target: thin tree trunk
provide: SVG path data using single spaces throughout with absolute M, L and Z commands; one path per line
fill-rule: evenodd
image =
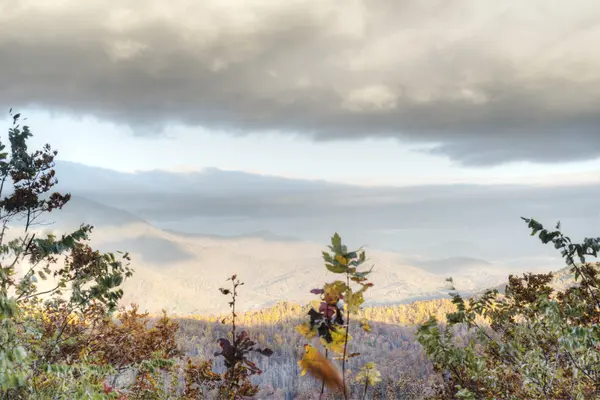
M 323 380 L 322 383 L 321 389 L 320 391 L 319 400 L 321 400 L 324 393 L 325 384 L 325 380 Z M 325 349 L 325 357 L 327 360 L 328 356 L 328 349 Z

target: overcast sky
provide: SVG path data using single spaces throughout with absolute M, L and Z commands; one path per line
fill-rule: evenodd
M 600 174 L 600 52 L 595 50 L 600 40 L 600 4 L 595 0 L 440 1 L 436 0 L 286 0 L 169 0 L 0 0 L 0 110 L 11 107 L 26 113 L 40 141 L 49 141 L 61 151 L 61 159 L 125 171 L 159 169 L 182 171 L 209 167 L 299 178 L 315 178 L 359 184 L 502 183 L 533 183 L 598 182 Z

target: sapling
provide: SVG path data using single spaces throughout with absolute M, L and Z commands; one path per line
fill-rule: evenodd
M 228 398 L 236 399 L 244 397 L 251 397 L 257 394 L 259 390 L 258 386 L 254 385 L 249 381 L 249 377 L 256 374 L 260 375 L 262 371 L 256 364 L 247 358 L 251 352 L 256 352 L 264 356 L 269 357 L 274 353 L 270 348 L 259 348 L 256 343 L 250 339 L 247 331 L 242 331 L 236 334 L 236 302 L 238 294 L 237 288 L 245 283 L 238 280 L 235 274 L 226 281 L 231 281 L 232 289 L 220 288 L 222 294 L 231 296 L 231 301 L 228 303 L 232 311 L 230 317 L 223 318 L 221 322 L 224 324 L 229 320 L 231 324 L 231 340 L 227 338 L 219 338 L 217 342 L 222 351 L 213 353 L 216 356 L 223 356 L 225 360 L 225 365 L 227 369 L 223 377 L 226 384 L 220 388 L 220 395 L 228 395 Z
M 368 362 L 362 367 L 356 377 L 356 380 L 364 385 L 362 400 L 366 399 L 367 394 L 369 386 L 374 388 L 378 383 L 382 381 L 380 372 L 376 368 L 374 362 Z
M 345 279 L 326 283 L 323 287 L 311 290 L 311 293 L 320 295 L 321 301 L 318 311 L 313 308 L 308 311 L 309 321 L 298 326 L 296 330 L 307 338 L 311 339 L 318 336 L 325 349 L 334 353 L 341 354 L 342 374 L 344 398 L 348 399 L 348 392 L 346 386 L 346 364 L 348 359 L 360 355 L 359 353 L 348 354 L 348 343 L 352 338 L 349 332 L 351 315 L 356 315 L 364 301 L 364 292 L 374 285 L 366 279 L 373 269 L 361 271 L 357 270 L 366 262 L 365 252 L 360 248 L 354 251 L 348 251 L 347 247 L 343 245 L 340 235 L 336 233 L 331 239 L 330 252 L 322 252 L 325 267 L 331 272 L 343 275 Z M 362 321 L 361 326 L 366 332 L 370 329 L 366 321 Z M 353 289 L 352 284 L 359 286 L 358 290 Z M 322 396 L 324 386 L 322 386 L 321 394 Z

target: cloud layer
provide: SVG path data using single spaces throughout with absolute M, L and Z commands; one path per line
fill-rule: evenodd
M 567 233 L 577 242 L 587 236 L 597 236 L 600 216 L 597 205 L 600 194 L 600 183 L 549 187 L 508 185 L 437 185 L 405 187 L 361 187 L 277 178 L 214 170 L 203 173 L 168 173 L 156 171 L 130 174 L 60 162 L 57 168 L 60 189 L 130 213 L 119 217 L 126 221 L 134 221 L 133 214 L 157 226 L 182 232 L 227 235 L 249 234 L 258 231 L 268 231 L 277 235 L 290 236 L 323 244 L 337 230 L 353 246 L 365 245 L 407 254 L 419 254 L 434 258 L 465 256 L 509 262 L 521 257 L 546 256 L 560 256 L 552 247 L 542 245 L 537 238 L 531 238 L 522 217 L 533 217 L 550 227 L 560 219 Z M 100 207 L 83 204 L 66 209 L 75 213 L 70 220 L 81 224 L 81 215 L 89 216 L 89 223 L 109 223 L 116 218 Z
M 318 140 L 372 137 L 395 137 L 412 142 L 438 145 L 433 151 L 468 165 L 491 165 L 513 160 L 558 161 L 600 157 L 600 52 L 594 51 L 600 38 L 600 7 L 595 0 L 557 1 L 502 1 L 458 0 L 454 2 L 393 0 L 346 1 L 322 0 L 259 1 L 227 0 L 202 1 L 186 0 L 90 0 L 86 1 L 0 0 L 0 108 L 32 106 L 76 114 L 87 113 L 130 126 L 139 134 L 154 134 L 167 124 L 178 123 L 203 126 L 239 134 L 267 130 L 306 135 Z

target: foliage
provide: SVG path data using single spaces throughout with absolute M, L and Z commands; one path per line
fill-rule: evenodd
M 553 274 L 526 274 L 521 277 L 511 276 L 504 296 L 496 290 L 488 290 L 483 295 L 466 301 L 457 293 L 452 293 L 452 299 L 457 308 L 456 312 L 447 315 L 448 325 L 444 330 L 433 318 L 419 328 L 418 339 L 438 370 L 444 374 L 445 385 L 442 395 L 451 398 L 553 399 L 562 398 L 593 399 L 600 397 L 600 331 L 598 323 L 600 319 L 600 284 L 599 263 L 586 261 L 587 256 L 596 257 L 600 247 L 600 238 L 587 238 L 581 243 L 574 243 L 561 232 L 559 223 L 554 231 L 548 231 L 538 222 L 532 219 L 524 219 L 532 231 L 544 243 L 550 243 L 559 250 L 575 280 L 575 285 L 563 291 L 556 291 L 550 286 Z M 467 344 L 458 345 L 452 327 L 465 326 L 471 334 Z
M 301 375 L 303 376 L 308 372 L 313 376 L 323 381 L 324 385 L 334 392 L 344 392 L 344 384 L 341 376 L 330 361 L 321 354 L 318 349 L 308 344 L 304 346 L 305 351 L 301 359 L 298 363 L 301 369 Z
M 242 331 L 236 334 L 236 300 L 238 295 L 237 288 L 244 284 L 237 279 L 237 275 L 231 276 L 233 277 L 226 279 L 232 283 L 232 289 L 219 288 L 222 294 L 231 296 L 231 300 L 229 304 L 232 310 L 229 320 L 231 323 L 231 340 L 224 338 L 219 338 L 217 342 L 221 348 L 221 352 L 215 352 L 213 356 L 222 356 L 225 360 L 226 371 L 223 375 L 224 384 L 219 387 L 219 395 L 223 398 L 232 399 L 236 399 L 244 397 L 251 397 L 257 394 L 259 390 L 258 386 L 251 383 L 249 377 L 255 374 L 261 374 L 262 370 L 253 362 L 247 358 L 251 352 L 255 352 L 267 357 L 269 357 L 274 353 L 270 348 L 258 348 L 255 342 L 250 339 L 247 331 Z M 228 319 L 224 318 L 221 323 L 225 324 Z
M 381 380 L 381 374 L 376 368 L 374 362 L 368 362 L 362 367 L 356 377 L 356 380 L 360 383 L 364 384 L 364 390 L 362 398 L 365 400 L 369 386 L 375 387 Z
M 325 267 L 331 272 L 345 275 L 345 281 L 337 280 L 326 284 L 321 288 L 314 289 L 310 292 L 321 296 L 321 300 L 318 311 L 313 308 L 308 311 L 309 321 L 298 326 L 297 332 L 304 335 L 308 340 L 318 336 L 326 351 L 325 358 L 330 351 L 341 355 L 344 398 L 348 397 L 346 387 L 346 363 L 349 357 L 358 356 L 358 353 L 348 354 L 348 343 L 353 337 L 349 334 L 350 324 L 350 316 L 358 313 L 364 301 L 364 292 L 374 285 L 368 281 L 367 276 L 371 273 L 373 268 L 362 271 L 358 270 L 366 260 L 365 252 L 361 249 L 349 252 L 347 246 L 343 245 L 340 235 L 336 233 L 331 239 L 330 252 L 322 252 Z M 369 324 L 362 320 L 361 325 L 366 332 L 370 329 Z M 351 286 L 351 282 L 359 286 L 358 290 Z M 324 379 L 321 394 L 325 385 Z
M 58 368 L 59 373 L 82 375 L 83 371 L 92 371 L 87 366 L 77 366 L 72 353 L 72 339 L 81 333 L 72 327 L 73 318 L 83 319 L 89 314 L 101 312 L 107 314 L 113 311 L 122 295 L 121 283 L 133 273 L 126 263 L 129 259 L 126 253 L 119 259 L 112 253 L 103 254 L 93 250 L 87 243 L 92 226 L 83 225 L 76 231 L 58 238 L 52 235 L 41 236 L 30 229 L 39 223 L 44 214 L 59 210 L 69 202 L 70 195 L 51 191 L 57 183 L 54 160 L 57 152 L 48 145 L 29 153 L 27 142 L 32 135 L 29 126 L 20 126 L 20 114 L 15 114 L 8 134 L 9 150 L 4 141 L 0 141 L 0 372 L 0 390 L 3 397 L 19 398 L 37 393 L 36 381 L 43 374 Z M 21 227 L 21 235 L 8 240 L 9 230 Z M 39 289 L 40 279 L 49 288 Z M 79 388 L 86 379 L 82 379 L 77 382 Z M 79 389 L 72 388 L 76 394 Z
M 427 321 L 430 312 L 441 317 L 455 309 L 450 300 L 444 298 L 407 304 L 364 307 L 354 320 L 368 319 L 371 326 L 370 332 L 366 332 L 357 325 L 351 332 L 354 339 L 350 343 L 352 351 L 361 354 L 349 360 L 348 368 L 357 373 L 360 367 L 370 361 L 375 362 L 383 380 L 374 388 L 369 388 L 368 398 L 388 399 L 392 398 L 423 399 L 430 385 L 438 382 L 439 378 L 414 336 L 416 325 Z M 292 399 L 310 398 L 314 400 L 319 395 L 320 385 L 306 376 L 300 376 L 301 369 L 297 362 L 303 355 L 306 338 L 295 331 L 297 324 L 303 322 L 310 307 L 318 308 L 318 301 L 307 304 L 299 304 L 287 301 L 282 301 L 271 307 L 239 313 L 235 325 L 247 331 L 262 346 L 268 345 L 274 352 L 273 356 L 264 360 L 265 373 L 253 376 L 252 382 L 262 388 L 257 398 Z M 179 319 L 180 326 L 179 341 L 181 350 L 200 359 L 212 358 L 212 345 L 218 338 L 227 336 L 227 327 L 221 324 L 222 315 L 194 315 Z M 348 386 L 350 399 L 361 398 L 365 386 L 350 378 Z M 214 363 L 215 369 L 225 368 L 220 357 Z M 317 338 L 312 345 L 325 354 Z M 339 369 L 338 363 L 330 358 L 334 365 Z
M 187 357 L 184 373 L 185 387 L 184 398 L 194 399 L 201 398 L 204 389 L 212 390 L 218 387 L 218 383 L 222 380 L 220 375 L 213 372 L 212 369 L 213 365 L 211 360 L 205 361 L 199 364 L 193 363 L 191 359 Z

